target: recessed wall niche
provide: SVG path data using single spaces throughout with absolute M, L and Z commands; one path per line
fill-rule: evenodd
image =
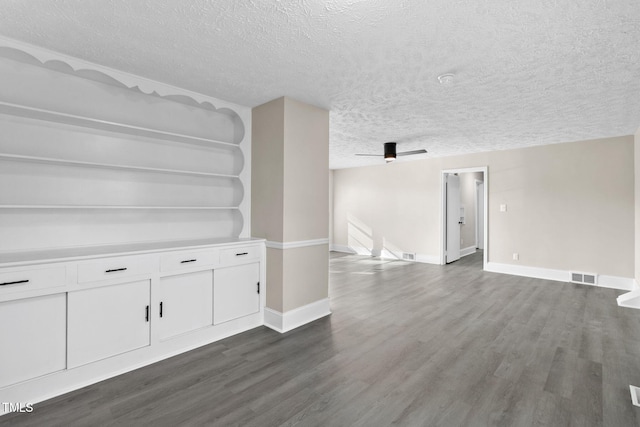
M 245 125 L 239 115 L 227 108 L 220 108 L 179 95 L 165 96 L 144 93 L 136 88 L 130 88 L 97 71 L 76 71 L 61 61 L 44 62 L 16 49 L 0 48 L 0 166 L 0 257 L 6 253 L 92 246 L 239 238 L 245 223 L 240 207 L 244 199 L 244 156 L 240 145 L 245 137 Z

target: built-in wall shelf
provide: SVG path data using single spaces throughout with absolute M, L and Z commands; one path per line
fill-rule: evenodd
M 126 206 L 120 205 L 0 205 L 0 209 L 115 209 L 138 210 L 238 210 L 238 207 L 223 207 L 201 206 L 142 206 L 130 205 Z
M 60 112 L 28 106 L 21 105 L 0 101 L 0 113 L 21 117 L 47 121 L 67 125 L 73 125 L 101 130 L 148 137 L 166 140 L 184 142 L 206 147 L 217 146 L 225 146 L 239 148 L 238 144 L 171 132 L 127 124 L 114 122 Z
M 33 156 L 20 155 L 4 153 L 0 153 L 0 159 L 5 159 L 15 161 L 20 161 L 42 163 L 65 165 L 85 167 L 135 171 L 155 173 L 161 173 L 208 177 L 229 178 L 239 178 L 239 175 L 232 175 L 184 170 L 158 168 L 117 164 L 102 163 L 72 160 Z
M 29 254 L 76 248 L 82 253 L 92 247 L 116 247 L 134 242 L 232 239 L 248 235 L 246 191 L 250 188 L 247 171 L 250 134 L 250 109 L 225 103 L 214 99 L 196 100 L 179 94 L 143 92 L 132 86 L 116 84 L 110 79 L 94 79 L 48 67 L 43 63 L 18 59 L 13 55 L 5 56 L 0 48 L 0 164 L 0 259 L 11 253 Z

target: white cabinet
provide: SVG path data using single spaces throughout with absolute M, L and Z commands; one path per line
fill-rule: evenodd
M 65 294 L 52 295 L 18 300 L 0 303 L 0 325 L 3 325 L 2 349 L 0 353 L 0 387 L 2 387 L 65 369 L 66 317 L 66 298 Z
M 135 282 L 101 287 L 92 289 L 70 292 L 68 296 L 68 367 L 72 368 L 146 346 L 150 345 L 150 280 L 144 280 Z
M 110 246 L 72 249 L 62 251 L 34 252 L 30 261 L 22 254 L 14 254 L 0 264 L 0 323 L 4 326 L 0 354 L 0 394 L 5 402 L 35 400 L 98 381 L 259 326 L 264 324 L 264 289 L 258 284 L 265 276 L 264 266 L 265 249 L 263 241 L 251 239 L 228 241 L 209 239 L 166 243 L 135 244 L 114 248 Z
M 260 263 L 253 263 L 231 267 L 221 268 L 214 270 L 214 294 L 213 298 L 214 310 L 214 324 L 218 324 L 241 317 L 256 313 L 260 310 Z
M 161 340 L 169 338 L 188 332 L 212 325 L 212 310 L 213 274 L 211 270 L 197 272 L 164 277 L 161 278 L 159 288 L 160 302 L 157 308 L 158 316 L 154 316 L 153 323 L 154 329 L 158 324 L 159 336 Z

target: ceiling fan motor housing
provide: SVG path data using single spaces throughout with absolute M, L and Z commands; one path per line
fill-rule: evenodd
M 384 157 L 387 162 L 392 161 L 396 159 L 396 143 L 394 142 L 388 142 L 384 143 Z

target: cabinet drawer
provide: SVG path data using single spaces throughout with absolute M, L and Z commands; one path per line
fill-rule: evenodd
M 0 295 L 16 292 L 20 292 L 53 287 L 64 286 L 66 283 L 66 271 L 65 267 L 56 267 L 52 268 L 24 270 L 0 273 Z
M 216 263 L 217 251 L 201 251 L 199 252 L 181 252 L 165 254 L 161 257 L 160 264 L 160 270 L 163 272 L 181 270 L 201 266 L 210 266 Z
M 78 265 L 78 283 L 82 283 L 105 280 L 113 278 L 126 277 L 139 275 L 150 274 L 158 271 L 158 258 L 155 256 L 133 256 L 129 257 L 120 257 L 108 258 L 89 262 L 85 262 Z
M 242 262 L 252 260 L 259 260 L 260 256 L 260 246 L 247 246 L 245 247 L 240 247 L 228 249 L 221 250 L 220 259 L 220 263 L 224 265 Z

